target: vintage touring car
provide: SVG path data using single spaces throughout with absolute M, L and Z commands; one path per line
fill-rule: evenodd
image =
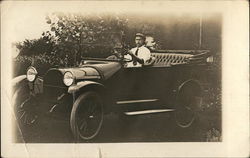
M 15 78 L 13 82 L 13 102 L 16 119 L 20 126 L 26 126 L 34 124 L 40 117 L 49 115 L 62 116 L 70 121 L 70 127 L 74 137 L 81 140 L 89 140 L 95 138 L 100 131 L 104 120 L 104 115 L 110 112 L 115 112 L 122 116 L 127 116 L 152 113 L 165 112 L 171 110 L 175 113 L 175 118 L 177 125 L 183 128 L 191 126 L 196 117 L 195 113 L 201 104 L 202 100 L 202 91 L 203 79 L 206 73 L 205 71 L 208 64 L 208 59 L 211 55 L 208 50 L 163 50 L 152 52 L 152 60 L 147 64 L 141 67 L 126 67 L 126 63 L 131 61 L 124 58 L 109 59 L 88 58 L 84 59 L 81 65 L 76 67 L 64 68 L 50 68 L 42 78 L 34 67 L 28 67 L 27 74 Z

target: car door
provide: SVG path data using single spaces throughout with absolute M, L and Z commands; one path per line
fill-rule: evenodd
M 129 67 L 127 68 L 123 68 L 117 75 L 115 84 L 113 84 L 113 93 L 116 97 L 117 104 L 123 107 L 127 105 L 126 110 L 130 111 L 134 110 L 143 109 L 151 109 L 159 107 L 160 102 L 161 98 L 165 98 L 168 82 L 167 83 L 168 75 L 165 73 L 168 71 L 166 67 Z
M 119 77 L 120 77 L 119 81 L 120 83 L 119 87 L 119 92 L 117 92 L 117 97 L 118 95 L 119 100 L 138 99 L 142 99 L 146 97 L 145 95 L 147 92 L 146 79 L 143 77 L 145 77 L 144 72 L 145 74 L 145 69 L 141 67 L 126 67 L 128 68 L 123 68 L 121 72 Z

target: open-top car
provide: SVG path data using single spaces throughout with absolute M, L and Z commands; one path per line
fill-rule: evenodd
M 20 126 L 25 126 L 34 124 L 40 117 L 48 115 L 55 115 L 65 119 L 70 120 L 70 127 L 74 137 L 77 139 L 89 140 L 95 138 L 101 130 L 104 119 L 104 115 L 111 112 L 115 112 L 126 116 L 173 111 L 177 125 L 183 128 L 191 126 L 196 116 L 196 111 L 200 106 L 202 101 L 203 83 L 202 77 L 206 75 L 207 60 L 211 54 L 206 50 L 163 50 L 161 51 L 151 51 L 152 60 L 148 63 L 141 67 L 126 67 L 126 63 L 131 61 L 122 57 L 114 59 L 109 58 L 105 59 L 93 58 L 85 58 L 79 66 L 66 68 L 52 68 L 48 70 L 44 76 L 40 76 L 36 69 L 32 66 L 28 68 L 27 73 L 14 79 L 14 85 L 13 102 L 16 119 Z

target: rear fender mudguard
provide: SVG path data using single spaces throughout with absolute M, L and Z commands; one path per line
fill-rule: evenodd
M 196 101 L 199 101 L 199 107 L 200 105 L 199 109 L 201 107 L 203 98 L 203 88 L 201 84 L 198 80 L 192 79 L 188 79 L 190 80 L 187 80 L 180 84 L 177 90 L 176 97 L 175 95 L 176 101 L 177 104 L 179 96 L 181 93 L 182 89 L 186 86 L 190 86 L 191 90 L 190 88 L 191 91 L 189 92 L 194 92 L 196 96 L 197 96 L 199 100 Z
M 198 90 L 197 88 L 197 93 L 200 93 L 201 94 L 203 90 L 203 89 L 200 82 L 198 80 L 192 79 L 188 79 L 190 80 L 187 80 L 181 83 L 178 87 L 177 92 L 179 93 L 184 86 L 189 84 L 197 86 Z

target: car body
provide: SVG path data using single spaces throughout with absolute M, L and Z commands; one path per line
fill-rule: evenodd
M 81 65 L 76 67 L 64 68 L 50 68 L 42 78 L 34 67 L 28 68 L 35 76 L 20 76 L 15 80 L 13 97 L 16 116 L 17 120 L 22 124 L 29 125 L 35 123 L 37 119 L 45 114 L 61 116 L 62 119 L 70 120 L 70 124 L 73 135 L 77 139 L 89 140 L 95 138 L 100 131 L 104 118 L 104 114 L 112 112 L 117 113 L 121 116 L 126 116 L 171 111 L 175 111 L 176 122 L 181 127 L 189 127 L 192 123 L 195 117 L 195 111 L 201 103 L 202 99 L 202 89 L 203 79 L 206 75 L 207 59 L 212 54 L 207 50 L 165 50 L 161 51 L 152 51 L 152 60 L 150 64 L 140 67 L 126 67 L 126 60 L 122 59 L 100 59 L 92 58 L 84 59 Z M 26 111 L 25 116 L 26 120 L 24 120 L 23 113 L 19 114 L 17 110 Z

